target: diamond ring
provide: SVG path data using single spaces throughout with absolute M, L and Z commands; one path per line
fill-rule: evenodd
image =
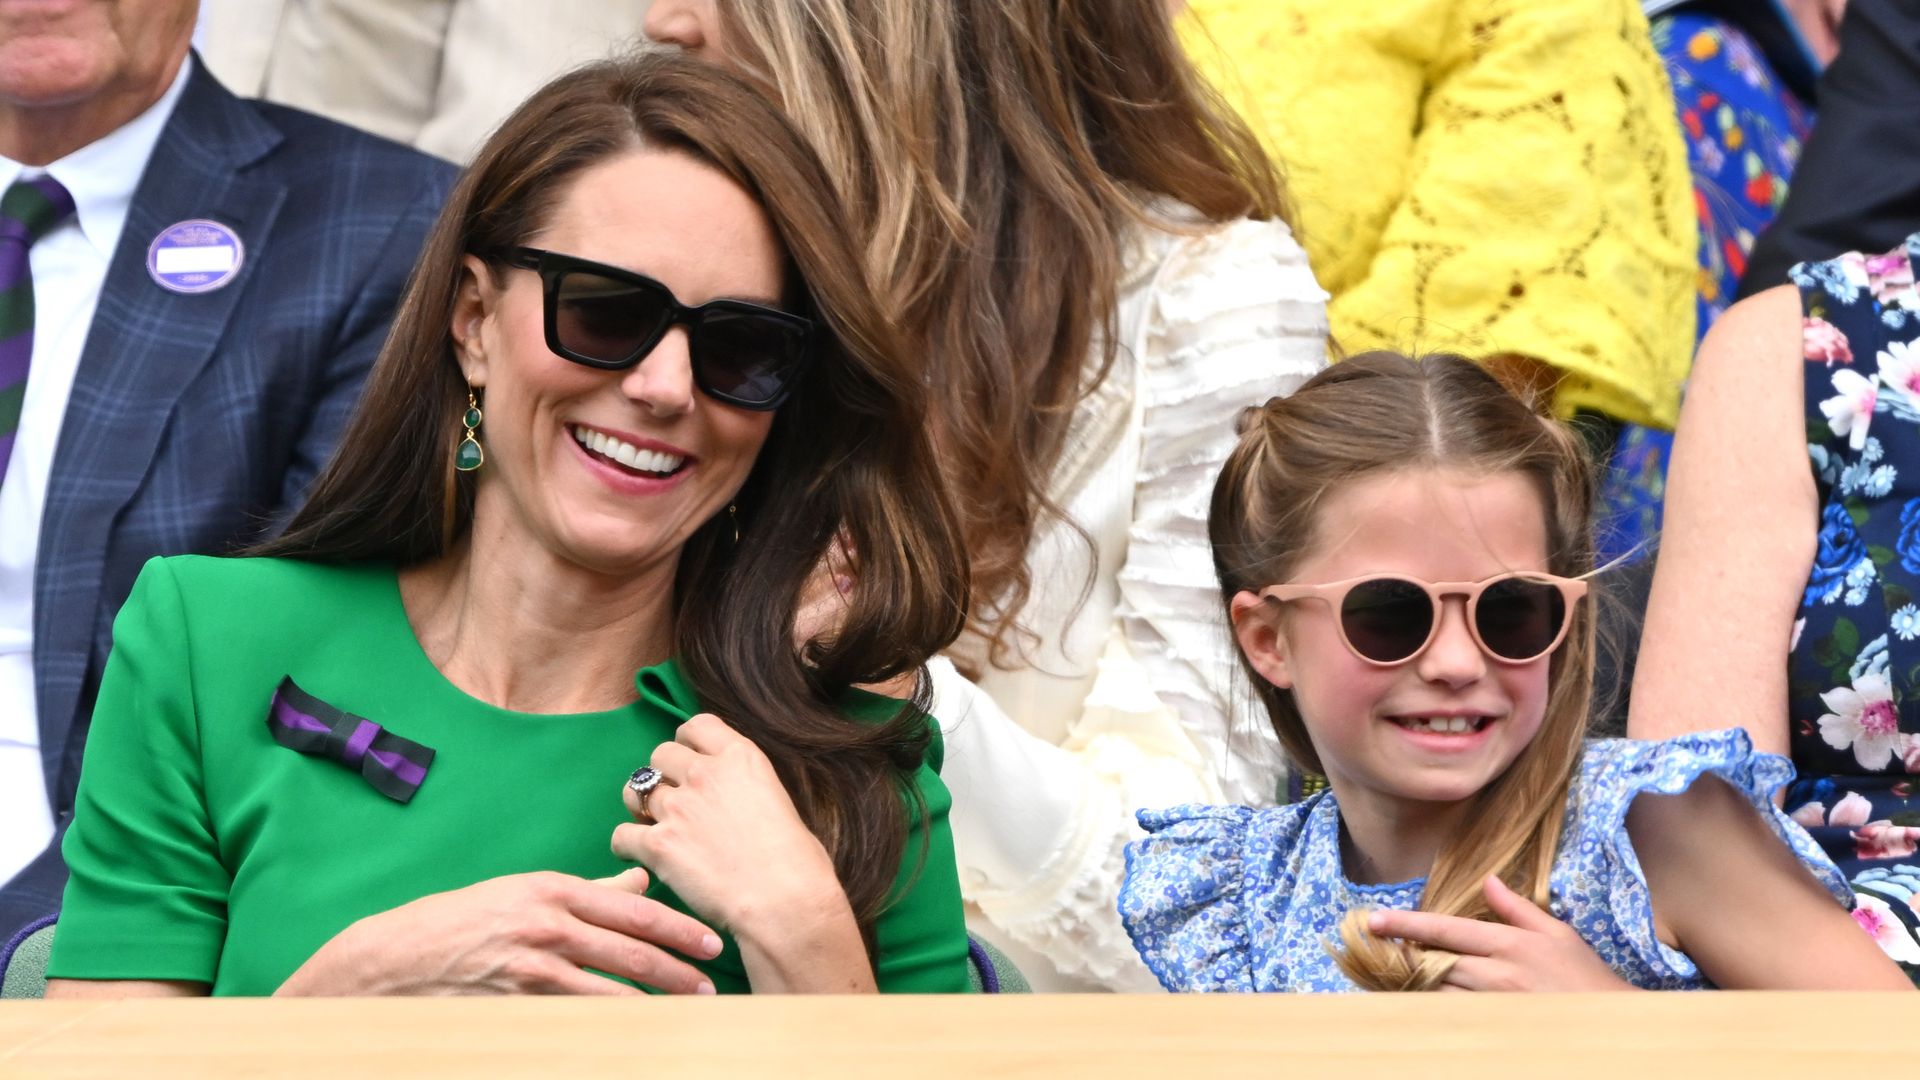
M 648 810 L 648 796 L 664 781 L 664 775 L 658 770 L 650 766 L 644 766 L 632 772 L 627 785 L 638 797 L 640 816 L 650 822 L 654 819 Z

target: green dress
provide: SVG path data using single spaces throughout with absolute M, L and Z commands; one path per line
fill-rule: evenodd
M 323 944 L 357 919 L 494 877 L 544 869 L 598 879 L 630 868 L 608 849 L 613 827 L 631 819 L 621 801 L 622 782 L 699 707 L 679 667 L 671 661 L 639 672 L 640 701 L 616 710 L 580 715 L 520 715 L 474 700 L 446 680 L 421 650 L 403 610 L 394 567 L 374 564 L 326 565 L 286 560 L 179 557 L 149 561 L 115 624 L 115 643 L 98 697 L 75 813 L 62 850 L 71 871 L 48 973 L 57 978 L 187 980 L 209 983 L 215 995 L 268 995 Z M 893 906 L 877 922 L 879 988 L 888 992 L 966 992 L 968 950 L 937 736 L 915 778 L 927 814 L 909 834 Z M 383 795 L 352 767 L 280 745 L 266 719 L 277 689 L 289 676 L 305 694 L 435 751 L 409 802 Z M 698 964 L 721 993 L 749 991 L 741 956 L 730 939 L 719 958 Z M 846 704 L 850 717 L 879 720 L 899 703 L 860 693 Z M 656 880 L 648 894 L 683 911 L 686 907 Z

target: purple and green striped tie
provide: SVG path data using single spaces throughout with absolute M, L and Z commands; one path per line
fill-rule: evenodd
M 14 182 L 0 198 L 0 483 L 4 478 L 19 428 L 33 346 L 35 300 L 29 254 L 32 245 L 75 211 L 73 197 L 51 175 Z

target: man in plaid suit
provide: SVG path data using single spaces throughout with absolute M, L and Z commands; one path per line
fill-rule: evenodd
M 299 111 L 235 98 L 189 53 L 197 0 L 94 0 L 85 4 L 0 5 L 0 325 L 0 882 L 0 937 L 56 909 L 65 874 L 57 846 L 73 801 L 95 691 L 111 641 L 111 622 L 144 561 L 159 555 L 230 552 L 282 521 L 328 457 L 380 346 L 409 271 L 454 176 L 449 164 Z

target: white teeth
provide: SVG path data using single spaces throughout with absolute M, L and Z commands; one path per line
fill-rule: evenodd
M 1477 728 L 1477 721 L 1466 717 L 1408 717 L 1401 722 L 1410 730 L 1452 734 L 1464 734 Z
M 683 456 L 638 448 L 604 433 L 582 427 L 573 427 L 571 432 L 576 441 L 590 450 L 639 471 L 668 475 L 678 469 L 685 460 Z

